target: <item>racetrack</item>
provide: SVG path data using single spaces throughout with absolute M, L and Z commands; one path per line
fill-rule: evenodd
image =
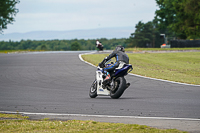
M 78 57 L 79 53 L 85 53 L 83 52 L 56 52 L 50 53 L 37 53 L 15 54 L 0 54 L 0 111 L 25 112 L 41 113 L 72 114 L 102 115 L 121 116 L 131 116 L 159 118 L 161 117 L 174 118 L 191 118 L 198 122 L 199 126 L 200 114 L 200 87 L 198 86 L 183 85 L 146 79 L 130 75 L 126 76 L 127 81 L 131 83 L 131 85 L 125 92 L 120 99 L 112 99 L 109 97 L 98 97 L 92 100 L 89 96 L 89 89 L 95 77 L 95 72 L 96 68 L 89 65 L 81 61 Z

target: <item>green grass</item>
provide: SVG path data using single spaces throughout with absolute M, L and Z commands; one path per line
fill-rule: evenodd
M 26 119 L 30 117 L 24 116 L 23 116 L 17 113 L 18 114 L 6 114 L 0 113 L 0 118 L 13 118 L 22 119 Z
M 200 50 L 200 47 L 192 48 L 140 48 L 134 47 L 136 48 L 127 48 L 124 50 L 129 51 L 137 52 L 142 51 L 178 51 L 193 50 Z
M 44 51 L 42 50 L 0 50 L 0 54 L 14 53 L 18 53 L 31 52 Z
M 129 133 L 131 132 L 142 133 L 187 133 L 185 132 L 174 129 L 166 129 L 168 130 L 152 128 L 144 125 L 131 124 L 113 123 L 108 123 L 92 121 L 71 120 L 65 121 L 56 121 L 54 120 L 52 121 L 48 119 L 39 120 L 35 120 L 21 119 L 24 116 L 18 116 L 20 119 L 18 120 L 0 120 L 0 132 L 6 133 L 13 132 L 42 132 L 40 133 L 47 132 L 53 132 L 58 133 L 67 132 L 78 133 L 76 132 L 85 133 L 94 133 L 92 132 L 99 133 L 108 133 L 106 132 L 113 133 Z M 1 119 L 3 114 L 0 114 Z M 9 116 L 9 118 L 11 117 L 15 117 L 13 116 Z
M 178 53 L 142 53 L 138 54 L 128 53 L 129 59 L 130 57 L 130 62 L 133 66 L 133 71 L 130 73 L 132 73 L 144 76 L 149 77 L 167 80 L 185 83 L 200 85 L 200 52 L 180 52 Z M 94 54 L 92 55 L 82 55 L 83 59 L 97 66 L 99 62 L 100 62 L 109 54 Z

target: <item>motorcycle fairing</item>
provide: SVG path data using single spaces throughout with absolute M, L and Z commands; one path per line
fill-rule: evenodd
M 96 73 L 97 87 L 97 95 L 106 95 L 106 96 L 110 95 L 110 91 L 106 89 L 103 89 L 102 85 L 103 79 L 103 73 L 99 70 L 97 70 Z

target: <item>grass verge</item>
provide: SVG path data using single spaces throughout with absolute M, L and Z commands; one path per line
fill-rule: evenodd
M 135 52 L 144 51 L 179 51 L 194 50 L 200 50 L 200 47 L 190 48 L 140 48 L 134 47 L 136 48 L 126 48 L 126 51 L 131 51 Z
M 21 53 L 34 52 L 40 52 L 45 50 L 0 50 L 0 54 L 4 54 L 13 53 Z
M 167 80 L 179 82 L 183 83 L 187 83 L 191 84 L 200 85 L 200 52 L 179 52 L 177 53 L 138 53 L 136 54 L 132 53 L 128 53 L 129 59 L 130 57 L 130 62 L 133 66 L 133 71 L 130 73 L 132 73 L 144 76 L 149 77 Z M 100 62 L 109 54 L 95 54 L 91 55 L 83 55 L 82 58 L 87 61 L 97 66 L 99 62 Z
M 165 129 L 167 130 L 162 129 L 158 129 L 149 127 L 144 125 L 130 124 L 112 123 L 108 123 L 92 121 L 71 120 L 65 121 L 58 121 L 54 120 L 52 121 L 48 119 L 39 120 L 35 120 L 33 121 L 23 117 L 24 116 L 19 115 L 1 114 L 0 112 L 0 118 L 10 118 L 14 117 L 15 118 L 20 118 L 16 120 L 7 120 L 9 119 L 4 120 L 0 120 L 0 132 L 5 132 L 3 133 L 12 132 L 53 132 L 58 133 L 67 132 L 78 133 L 76 132 L 89 133 L 94 132 L 99 133 L 103 133 L 107 132 L 118 133 L 122 132 L 123 133 L 135 132 L 140 133 L 187 133 L 185 132 L 174 129 Z

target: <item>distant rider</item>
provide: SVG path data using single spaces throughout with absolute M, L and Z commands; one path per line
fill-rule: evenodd
M 98 49 L 99 45 L 103 45 L 98 41 L 100 40 L 96 40 L 96 46 Z
M 103 71 L 106 75 L 106 77 L 104 81 L 103 82 L 104 86 L 105 85 L 111 80 L 110 72 L 111 74 L 115 69 L 116 68 L 120 66 L 120 64 L 129 64 L 129 58 L 127 54 L 126 54 L 123 46 L 119 45 L 120 46 L 117 46 L 113 52 L 108 56 L 104 58 L 104 60 L 100 63 L 99 64 L 100 67 L 103 68 Z M 116 58 L 116 62 L 110 66 L 109 67 L 105 67 L 105 63 L 112 58 L 114 57 Z

